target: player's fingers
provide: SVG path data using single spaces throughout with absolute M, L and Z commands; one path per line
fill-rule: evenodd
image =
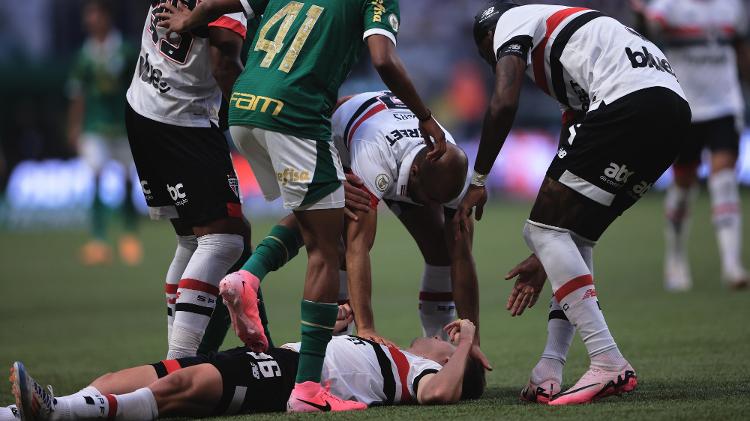
M 532 296 L 532 297 L 529 304 L 528 303 L 528 308 L 532 308 L 536 303 L 537 302 L 540 295 L 539 293 L 534 293 Z
M 443 330 L 446 332 L 448 332 L 452 329 L 454 328 L 458 328 L 460 325 L 460 318 L 459 320 L 455 320 L 451 322 L 444 326 Z
M 355 213 L 348 209 L 349 208 L 344 208 L 344 210 L 346 217 L 353 221 L 358 221 L 358 218 Z
M 518 264 L 507 273 L 505 277 L 506 280 L 511 280 L 517 276 L 521 273 L 522 264 Z
M 481 220 L 483 213 L 483 209 L 484 205 L 482 203 L 478 203 L 476 206 L 476 217 L 475 217 L 477 221 Z
M 494 370 L 489 360 L 485 355 L 478 345 L 474 344 L 471 349 L 470 355 L 478 360 L 486 370 L 490 371 Z
M 506 310 L 510 310 L 513 308 L 513 304 L 516 302 L 518 295 L 518 291 L 514 288 L 509 295 L 506 305 Z
M 171 13 L 175 13 L 178 11 L 178 7 L 176 7 L 170 3 L 166 2 L 165 2 L 160 5 L 160 7 L 163 9 Z M 164 13 L 166 12 L 161 12 Z

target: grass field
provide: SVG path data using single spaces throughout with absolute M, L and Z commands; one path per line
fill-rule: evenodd
M 328 415 L 333 418 L 360 419 L 389 418 L 398 419 L 523 419 L 547 417 L 558 419 L 747 419 L 750 408 L 750 292 L 731 293 L 720 286 L 718 260 L 707 200 L 704 194 L 695 209 L 691 249 L 695 287 L 690 293 L 670 294 L 663 291 L 661 280 L 662 225 L 661 196 L 653 193 L 616 222 L 597 247 L 595 253 L 597 288 L 603 309 L 620 348 L 639 373 L 640 389 L 629 395 L 582 407 L 553 408 L 520 404 L 517 395 L 542 350 L 546 332 L 546 304 L 544 297 L 534 310 L 514 320 L 502 309 L 511 284 L 501 279 L 508 268 L 528 254 L 520 233 L 530 205 L 507 203 L 493 205 L 478 226 L 475 250 L 481 285 L 481 327 L 483 348 L 496 368 L 488 377 L 488 389 L 483 399 L 451 407 L 410 407 L 378 408 L 356 414 Z M 53 384 L 57 393 L 72 393 L 103 372 L 159 360 L 166 354 L 163 294 L 163 276 L 175 246 L 169 224 L 146 222 L 142 227 L 146 258 L 142 267 L 130 268 L 115 264 L 109 267 L 82 268 L 74 258 L 85 237 L 85 232 L 24 233 L 0 233 L 0 366 L 8 367 L 16 359 L 23 360 L 40 382 Z M 404 345 L 421 332 L 416 307 L 422 263 L 416 247 L 393 216 L 383 213 L 373 254 L 374 302 L 377 324 L 381 333 Z M 299 301 L 302 287 L 305 260 L 304 253 L 280 272 L 269 276 L 263 284 L 275 342 L 298 341 Z M 588 359 L 577 337 L 565 371 L 565 385 L 571 385 L 587 367 Z M 256 241 L 267 232 L 273 221 L 252 221 Z M 7 386 L 0 388 L 0 404 L 9 404 L 13 399 Z M 745 194 L 745 227 L 750 226 L 750 195 Z M 746 247 L 745 261 L 750 263 L 750 247 Z M 745 239 L 750 241 L 750 229 L 745 228 Z M 551 295 L 547 286 L 542 297 Z M 234 337 L 226 345 L 237 345 Z M 282 415 L 254 417 L 263 419 Z

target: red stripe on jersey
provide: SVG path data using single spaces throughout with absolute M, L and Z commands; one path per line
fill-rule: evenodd
M 215 296 L 219 296 L 219 288 L 215 286 L 199 280 L 187 278 L 179 280 L 179 289 L 187 289 L 199 291 L 211 294 Z
M 419 300 L 426 301 L 443 301 L 441 302 L 449 301 L 453 301 L 453 296 L 452 292 L 432 292 L 420 291 L 419 296 Z
M 227 206 L 227 215 L 230 217 L 238 218 L 242 218 L 243 216 L 242 212 L 241 205 L 240 203 L 229 203 L 228 201 Z
M 593 285 L 593 277 L 589 274 L 574 278 L 566 283 L 554 293 L 555 298 L 561 303 L 564 298 L 571 293 L 581 288 L 589 285 Z
M 117 415 L 118 403 L 116 398 L 111 394 L 106 394 L 104 395 L 108 402 L 108 409 L 107 418 L 110 419 L 115 419 L 116 415 Z
M 388 347 L 388 349 L 394 362 L 395 362 L 401 385 L 402 389 L 401 399 L 400 402 L 405 404 L 413 400 L 408 388 L 407 379 L 410 366 L 406 357 L 397 347 Z
M 536 48 L 532 51 L 532 64 L 535 82 L 546 94 L 550 94 L 547 82 L 545 64 L 545 52 L 547 44 L 551 35 L 560 24 L 568 17 L 578 12 L 591 9 L 577 7 L 579 8 L 567 8 L 559 11 L 551 15 L 546 22 L 546 32 L 544 37 Z
M 168 294 L 175 294 L 177 293 L 178 285 L 176 284 L 165 284 L 165 292 Z
M 247 30 L 245 25 L 240 22 L 227 16 L 223 16 L 208 24 L 208 27 L 215 27 L 227 29 L 232 31 L 240 35 L 244 39 L 246 38 L 246 34 Z
M 177 360 L 163 360 L 161 361 L 164 366 L 168 375 L 182 368 L 180 364 Z
M 351 141 L 354 134 L 358 128 L 362 123 L 376 114 L 386 109 L 386 105 L 381 103 L 377 105 L 372 108 L 366 113 L 354 124 L 349 132 L 349 135 L 347 141 L 347 146 L 351 146 Z

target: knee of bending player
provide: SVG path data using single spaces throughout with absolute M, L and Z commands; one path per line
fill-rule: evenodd
M 526 222 L 523 229 L 523 237 L 527 245 L 532 252 L 536 253 L 536 249 L 533 240 L 531 230 L 533 226 L 527 222 Z
M 582 275 L 590 275 L 590 270 L 579 249 L 569 232 L 542 227 L 527 223 L 524 229 L 524 237 L 527 243 L 537 256 L 544 267 L 554 291 L 569 281 Z

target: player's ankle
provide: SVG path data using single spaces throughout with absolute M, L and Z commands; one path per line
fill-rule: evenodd
M 296 395 L 306 398 L 312 398 L 320 391 L 321 387 L 320 383 L 312 381 L 303 381 L 305 382 L 295 383 L 294 391 Z
M 532 371 L 531 378 L 532 383 L 538 384 L 546 381 L 553 380 L 561 384 L 563 374 L 564 362 L 555 359 L 542 357 Z
M 615 347 L 595 355 L 591 357 L 591 366 L 604 370 L 611 371 L 616 371 L 620 370 L 628 364 L 628 363 L 617 347 Z

